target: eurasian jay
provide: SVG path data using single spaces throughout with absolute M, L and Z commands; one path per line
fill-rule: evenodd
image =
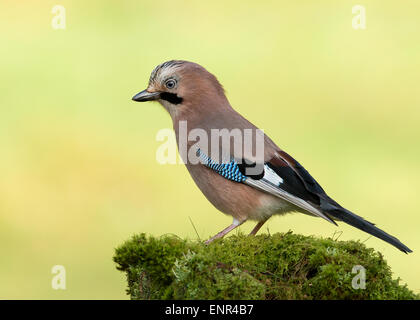
M 293 158 L 279 147 L 267 136 L 263 133 L 259 141 L 256 134 L 250 140 L 243 139 L 237 152 L 233 150 L 231 144 L 227 147 L 212 138 L 197 142 L 186 139 L 181 135 L 188 134 L 197 129 L 211 136 L 215 129 L 230 133 L 235 130 L 245 137 L 247 132 L 259 132 L 257 128 L 232 108 L 221 85 L 214 75 L 198 64 L 180 60 L 171 60 L 159 65 L 152 71 L 147 89 L 135 95 L 132 100 L 141 102 L 156 100 L 168 111 L 171 116 L 180 154 L 191 176 L 200 190 L 217 209 L 233 217 L 233 223 L 225 229 L 206 241 L 207 244 L 222 237 L 248 220 L 258 221 L 250 235 L 254 235 L 272 215 L 295 211 L 324 219 L 336 225 L 336 221 L 342 221 L 362 230 L 391 244 L 406 253 L 413 252 L 396 238 L 378 228 L 370 222 L 344 208 L 326 194 L 322 188 L 310 174 Z M 260 159 L 251 151 L 263 146 Z M 190 161 L 190 155 L 195 155 L 200 161 Z M 185 132 L 181 133 L 183 124 L 186 124 Z M 212 158 L 214 153 L 218 159 Z

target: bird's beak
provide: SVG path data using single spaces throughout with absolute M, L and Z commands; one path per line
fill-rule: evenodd
M 160 98 L 160 96 L 161 92 L 149 92 L 146 90 L 144 90 L 133 96 L 132 100 L 135 101 L 140 102 L 156 100 Z

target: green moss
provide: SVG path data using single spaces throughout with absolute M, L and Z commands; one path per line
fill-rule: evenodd
M 289 232 L 285 234 L 261 235 L 254 237 L 235 235 L 215 242 L 208 246 L 196 241 L 187 241 L 174 236 L 151 237 L 144 234 L 136 235 L 116 249 L 114 260 L 117 264 L 117 269 L 126 273 L 128 282 L 128 293 L 132 299 L 419 299 L 419 296 L 415 294 L 404 285 L 399 285 L 399 279 L 393 280 L 390 268 L 381 254 L 359 242 L 351 241 L 338 241 L 298 235 Z M 351 272 L 356 265 L 363 266 L 366 272 L 365 289 L 354 289 L 352 283 L 360 271 Z

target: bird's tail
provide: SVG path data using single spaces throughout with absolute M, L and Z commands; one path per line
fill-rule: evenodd
M 372 223 L 342 207 L 329 197 L 324 199 L 322 197 L 321 200 L 320 207 L 323 212 L 337 220 L 340 220 L 350 225 L 368 233 L 389 243 L 405 253 L 409 253 L 413 251 L 406 246 L 396 238 L 378 228 Z

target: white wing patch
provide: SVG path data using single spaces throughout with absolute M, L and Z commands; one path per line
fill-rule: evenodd
M 264 179 L 269 182 L 276 186 L 280 186 L 284 181 L 276 172 L 267 165 L 265 165 L 264 168 L 264 174 L 263 179 Z

